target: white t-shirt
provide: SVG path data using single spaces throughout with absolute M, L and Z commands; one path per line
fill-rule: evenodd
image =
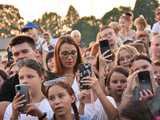
M 156 24 L 155 22 L 152 28 L 152 33 L 159 33 L 160 31 L 160 22 L 156 22 Z
M 93 103 L 89 103 L 85 105 L 85 111 L 84 109 L 85 116 L 89 116 L 90 120 L 109 120 L 107 115 L 104 110 L 102 105 L 99 99 L 98 99 Z M 106 100 L 107 98 L 112 104 L 116 109 L 117 107 L 115 100 L 111 97 L 109 96 L 106 96 Z
M 43 112 L 47 113 L 47 116 L 48 120 L 51 120 L 53 117 L 53 112 L 51 108 L 47 99 L 43 99 L 40 103 L 36 103 L 36 106 Z M 10 103 L 7 107 L 5 113 L 4 112 L 4 116 L 3 120 L 10 120 L 10 119 L 12 112 L 12 103 Z M 20 114 L 18 118 L 18 120 L 38 120 L 38 117 L 33 116 L 24 114 Z
M 99 99 L 97 97 L 97 100 L 93 103 L 89 103 L 85 105 L 84 116 L 88 116 L 90 120 L 108 120 L 108 117 L 105 112 L 101 103 Z M 75 94 L 78 100 L 78 95 L 80 91 L 78 83 L 76 79 L 74 79 L 74 81 L 72 85 L 72 89 L 73 89 Z M 106 100 L 107 98 L 116 109 L 117 107 L 115 100 L 110 96 L 106 96 Z M 79 106 L 79 101 L 77 101 L 76 105 Z

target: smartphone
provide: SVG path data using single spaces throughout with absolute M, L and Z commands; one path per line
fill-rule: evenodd
M 19 84 L 15 86 L 16 93 L 17 92 L 21 93 L 20 94 L 20 95 L 24 95 L 24 98 L 26 101 L 23 105 L 19 110 L 19 112 L 24 113 L 25 113 L 26 109 L 27 109 L 26 106 L 30 101 L 29 92 L 28 86 L 27 86 L 23 84 Z
M 80 90 L 85 89 L 90 89 L 90 87 L 86 85 L 84 85 L 82 81 L 85 81 L 87 79 L 84 79 L 85 77 L 93 75 L 92 74 L 91 64 L 87 63 L 83 63 L 79 65 L 79 70 L 80 84 Z
M 108 53 L 104 56 L 107 56 L 112 54 L 108 40 L 101 40 L 103 41 L 99 41 L 101 54 L 105 53 L 104 52 L 108 51 Z M 106 59 L 108 59 L 112 60 L 113 59 L 112 56 L 111 56 Z
M 152 91 L 153 92 L 152 82 L 151 81 L 150 72 L 148 71 L 141 71 L 143 72 L 139 72 L 138 75 L 139 82 L 140 88 L 140 90 L 147 90 L 148 89 Z

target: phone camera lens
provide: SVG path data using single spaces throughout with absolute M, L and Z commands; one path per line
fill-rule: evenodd
M 17 86 L 17 90 L 20 90 L 22 88 L 19 86 Z

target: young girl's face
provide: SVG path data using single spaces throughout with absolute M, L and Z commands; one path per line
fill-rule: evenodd
M 20 84 L 27 84 L 25 85 L 29 86 L 30 89 L 32 93 L 36 93 L 36 92 L 41 90 L 42 77 L 38 75 L 40 74 L 36 73 L 38 72 L 28 67 L 23 66 L 25 67 L 20 68 L 19 72 L 18 72 Z
M 127 19 L 121 18 L 119 20 L 119 25 L 121 29 L 126 29 L 124 28 L 128 29 L 130 25 L 129 21 L 125 20 Z
M 55 85 L 50 88 L 49 89 L 48 94 L 48 98 L 50 102 L 52 108 L 54 112 L 57 116 L 63 116 L 68 113 L 71 112 L 71 107 L 72 109 L 71 104 L 75 101 L 75 97 L 70 95 L 65 89 L 57 85 Z
M 124 49 L 120 51 L 119 54 L 119 65 L 120 65 L 127 68 L 129 67 L 131 59 L 131 54 L 128 54 L 130 53 L 126 50 Z
M 113 74 L 111 76 L 109 84 L 109 88 L 110 92 L 116 95 L 122 95 L 123 93 L 123 92 L 127 86 L 127 77 L 121 73 L 117 72 L 113 72 Z

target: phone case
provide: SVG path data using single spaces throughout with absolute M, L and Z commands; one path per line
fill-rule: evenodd
M 150 73 L 149 71 L 141 71 L 143 72 L 139 72 L 138 75 L 139 82 L 140 88 L 142 91 L 144 89 L 145 90 L 149 89 L 150 90 L 153 92 L 152 84 L 151 80 Z
M 28 86 L 27 86 L 23 84 L 19 84 L 15 86 L 16 93 L 17 92 L 21 93 L 20 94 L 20 95 L 24 95 L 24 98 L 26 101 L 24 104 L 19 110 L 21 113 L 25 113 L 26 109 L 26 106 L 30 101 L 29 93 Z
M 84 78 L 88 76 L 91 76 L 92 72 L 91 68 L 91 64 L 87 63 L 83 63 L 85 64 L 81 64 L 79 65 L 79 69 L 80 83 L 80 89 L 89 89 L 89 86 L 85 85 L 84 86 L 82 81 L 86 80 Z

